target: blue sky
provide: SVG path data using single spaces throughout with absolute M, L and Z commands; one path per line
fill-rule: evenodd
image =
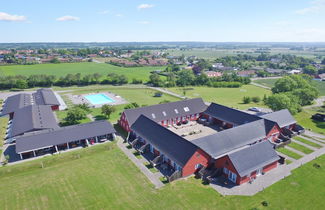
M 298 42 L 308 41 L 313 42 L 325 41 L 325 0 L 199 0 L 115 0 L 54 0 L 50 1 L 32 0 L 0 0 L 0 42 L 74 42 L 85 41 L 89 42 L 136 41 L 202 41 L 229 42 L 233 41 L 248 42 L 265 42 L 270 41 L 285 42 L 289 41 Z

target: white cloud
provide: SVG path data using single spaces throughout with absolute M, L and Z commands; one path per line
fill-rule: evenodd
M 308 7 L 298 10 L 295 11 L 296 14 L 303 15 L 310 13 L 317 13 L 321 11 L 325 10 L 325 0 L 316 0 L 309 3 L 312 4 Z
M 284 20 L 280 20 L 282 21 L 278 21 L 274 23 L 274 25 L 279 26 L 287 26 L 292 25 L 292 22 Z
M 9 21 L 14 22 L 25 21 L 27 18 L 25 16 L 15 15 L 7 14 L 9 13 L 0 12 L 0 21 Z
M 140 21 L 137 23 L 145 25 L 150 24 L 150 22 L 148 21 Z
M 56 19 L 58 21 L 78 21 L 81 19 L 78 17 L 67 15 L 65 16 L 63 16 Z
M 99 11 L 98 13 L 103 15 L 108 14 L 111 12 L 108 10 L 102 10 L 104 11 Z
M 154 7 L 154 5 L 150 4 L 141 4 L 136 8 L 141 9 L 148 9 Z
M 121 14 L 117 14 L 114 16 L 119 17 L 123 17 L 125 15 Z

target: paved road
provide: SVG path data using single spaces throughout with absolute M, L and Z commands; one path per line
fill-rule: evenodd
M 273 79 L 278 79 L 282 78 L 282 76 L 279 76 L 275 77 L 259 77 L 251 78 L 252 81 L 256 80 L 260 80 Z
M 305 106 L 304 108 L 308 108 L 317 107 L 323 106 L 323 105 L 325 101 L 325 96 L 322 96 L 316 99 L 314 104 L 309 106 Z
M 258 87 L 259 87 L 270 90 L 271 88 L 257 83 L 253 82 L 249 83 L 253 85 L 254 85 Z
M 170 91 L 166 89 L 157 87 L 152 87 L 148 86 L 149 88 L 155 90 L 168 94 L 182 99 L 186 99 L 187 98 L 183 96 L 176 93 Z

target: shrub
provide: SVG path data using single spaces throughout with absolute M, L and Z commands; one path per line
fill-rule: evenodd
M 252 101 L 255 103 L 259 103 L 261 100 L 261 98 L 257 96 L 253 97 L 252 96 Z
M 266 201 L 263 201 L 262 204 L 264 206 L 268 206 L 270 204 Z
M 251 98 L 247 96 L 244 96 L 243 99 L 243 103 L 245 104 L 249 104 L 251 102 Z

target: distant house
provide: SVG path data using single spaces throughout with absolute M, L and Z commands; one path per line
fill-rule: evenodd
M 223 74 L 220 72 L 210 71 L 206 71 L 205 73 L 209 78 L 216 77 L 221 77 Z
M 325 81 L 325 73 L 321 74 L 319 74 L 315 76 L 315 78 L 316 80 Z
M 245 77 L 249 77 L 254 76 L 256 72 L 254 71 L 256 70 L 247 70 L 243 71 L 238 71 L 237 74 L 238 76 Z
M 290 74 L 299 74 L 303 72 L 300 70 L 291 70 L 287 72 Z
M 267 68 L 265 71 L 271 74 L 279 75 L 285 73 L 285 70 L 281 69 L 275 69 Z

